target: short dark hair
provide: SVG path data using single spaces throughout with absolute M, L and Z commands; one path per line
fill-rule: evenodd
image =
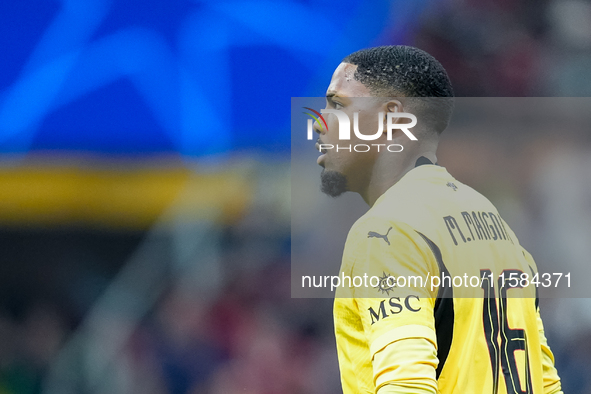
M 420 114 L 419 121 L 423 119 L 428 128 L 440 133 L 447 127 L 453 111 L 453 100 L 454 94 L 451 82 L 444 68 L 435 58 L 424 51 L 415 47 L 398 45 L 399 46 L 383 46 L 363 49 L 353 53 L 344 58 L 342 62 L 357 65 L 357 69 L 353 77 L 367 87 L 376 97 L 417 97 L 422 99 L 413 100 L 414 107 Z

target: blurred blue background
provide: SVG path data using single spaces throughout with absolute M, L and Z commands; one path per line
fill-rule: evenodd
M 290 299 L 290 97 L 323 96 L 333 70 L 346 55 L 363 47 L 391 44 L 415 45 L 434 55 L 446 67 L 458 96 L 591 96 L 591 3 L 581 0 L 513 0 L 313 1 L 49 0 L 45 1 L 5 1 L 0 3 L 0 258 L 0 394 L 66 393 L 313 394 L 340 393 L 330 299 Z M 442 144 L 441 160 L 457 177 L 489 195 L 535 258 L 552 266 L 589 260 L 591 145 L 587 127 L 579 130 L 525 137 L 449 131 L 448 143 Z M 591 393 L 591 350 L 585 344 L 591 336 L 591 309 L 587 300 L 545 301 L 547 331 L 567 393 Z M 310 212 L 328 205 L 325 200 L 310 199 Z M 567 205 L 561 190 L 570 190 Z
M 0 46 L 6 55 L 0 65 L 0 151 L 19 153 L 42 151 L 80 151 L 111 155 L 142 155 L 158 153 L 175 153 L 191 157 L 245 150 L 288 153 L 289 147 L 287 109 L 290 97 L 318 95 L 336 63 L 345 55 L 361 47 L 404 39 L 410 32 L 411 23 L 429 2 L 376 1 L 370 2 L 341 1 L 336 8 L 332 2 L 286 1 L 119 1 L 99 0 L 65 1 L 3 2 L 1 6 Z

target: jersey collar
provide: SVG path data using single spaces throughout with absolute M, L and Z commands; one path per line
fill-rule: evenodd
M 403 184 L 410 181 L 425 179 L 436 177 L 441 177 L 448 173 L 444 167 L 438 165 L 437 163 L 433 164 L 428 158 L 421 156 L 417 161 L 414 168 L 407 172 L 398 182 L 393 185 L 377 199 L 373 206 L 374 207 L 381 203 L 385 199 L 387 195 L 392 194 L 394 190 L 398 188 Z

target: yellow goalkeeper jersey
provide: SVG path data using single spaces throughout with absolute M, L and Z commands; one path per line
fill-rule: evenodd
M 539 313 L 536 288 L 537 268 L 530 254 L 521 247 L 516 236 L 500 216 L 495 207 L 484 196 L 453 178 L 444 168 L 436 165 L 422 165 L 413 169 L 379 198 L 371 209 L 353 225 L 346 240 L 340 275 L 342 282 L 335 295 L 334 318 L 338 356 L 344 393 L 448 393 L 475 394 L 560 393 L 561 388 L 552 353 L 548 347 Z

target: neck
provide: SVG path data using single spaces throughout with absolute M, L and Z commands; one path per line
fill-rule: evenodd
M 367 204 L 372 207 L 380 196 L 384 194 L 387 190 L 399 181 L 403 176 L 427 158 L 433 164 L 437 163 L 437 159 L 434 149 L 417 153 L 404 158 L 400 158 L 393 156 L 382 156 L 388 159 L 380 160 L 378 159 L 372 169 L 371 174 L 365 187 L 358 192 Z

